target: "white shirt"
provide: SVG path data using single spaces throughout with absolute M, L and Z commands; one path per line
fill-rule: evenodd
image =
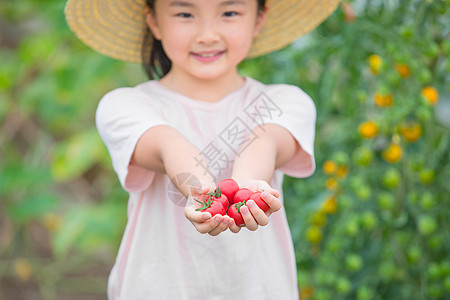
M 247 76 L 244 85 L 216 102 L 206 102 L 193 99 L 169 89 L 156 80 L 147 81 L 133 88 L 118 88 L 105 95 L 99 103 L 96 116 L 97 128 L 111 155 L 113 166 L 123 187 L 130 193 L 128 205 L 128 221 L 116 261 L 108 279 L 108 299 L 155 299 L 220 299 L 247 300 L 298 299 L 297 272 L 293 244 L 285 213 L 284 207 L 270 216 L 269 224 L 252 232 L 244 228 L 237 234 L 227 231 L 215 237 L 197 232 L 194 226 L 185 218 L 183 198 L 177 194 L 167 175 L 128 165 L 137 142 L 144 132 L 157 125 L 170 125 L 181 133 L 185 138 L 198 147 L 207 160 L 216 183 L 231 176 L 234 157 L 252 141 L 241 138 L 257 125 L 263 123 L 274 123 L 287 128 L 301 146 L 295 157 L 276 171 L 269 185 L 280 192 L 280 200 L 283 201 L 282 184 L 284 174 L 295 177 L 306 177 L 312 174 L 315 168 L 313 147 L 314 141 L 316 112 L 314 104 L 308 95 L 296 86 L 281 84 L 266 85 Z

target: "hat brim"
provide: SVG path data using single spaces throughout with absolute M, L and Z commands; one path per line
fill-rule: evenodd
M 86 45 L 103 54 L 121 60 L 137 63 L 142 63 L 142 46 L 147 27 L 144 14 L 145 0 L 68 0 L 65 7 L 66 20 L 70 28 Z M 254 41 L 246 58 L 257 57 L 280 49 L 290 44 L 316 27 L 336 10 L 340 0 L 268 0 L 267 4 L 269 8 L 266 23 Z

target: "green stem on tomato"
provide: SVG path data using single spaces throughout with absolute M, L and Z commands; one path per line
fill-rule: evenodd
M 195 209 L 196 211 L 200 211 L 206 209 L 210 207 L 213 201 L 212 200 L 211 196 L 209 195 L 208 195 L 205 200 L 206 201 L 202 201 L 204 202 L 198 200 L 194 198 L 194 200 L 203 205 L 202 206 L 202 207 Z
M 244 201 L 236 203 L 235 206 L 237 209 L 240 214 L 240 209 L 244 204 L 245 206 L 245 201 L 246 203 L 245 199 Z

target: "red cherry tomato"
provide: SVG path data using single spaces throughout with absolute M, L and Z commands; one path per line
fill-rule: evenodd
M 240 202 L 244 202 L 248 200 L 252 196 L 253 192 L 250 190 L 246 188 L 241 188 L 243 189 L 240 189 L 235 193 L 232 204 Z
M 226 208 L 222 202 L 213 200 L 216 199 L 213 195 L 203 195 L 202 197 L 201 195 L 201 200 L 193 199 L 196 201 L 201 204 L 202 204 L 202 207 L 196 209 L 196 211 L 208 212 L 211 213 L 211 217 L 217 214 L 224 215 L 226 215 Z M 224 198 L 226 199 L 225 195 Z
M 230 178 L 229 178 L 221 181 L 217 186 L 221 191 L 227 198 L 230 203 L 233 203 L 233 199 L 235 194 L 239 189 L 239 187 L 238 183 L 234 180 Z
M 220 197 L 216 197 L 214 198 L 214 202 L 218 202 L 222 203 L 223 206 L 225 210 L 227 210 L 229 206 L 229 201 L 226 196 L 222 194 Z
M 228 210 L 227 213 L 230 217 L 234 219 L 236 225 L 241 226 L 243 226 L 245 223 L 243 219 L 241 212 L 240 214 L 240 209 L 244 204 L 244 202 L 240 202 L 231 205 Z
M 269 209 L 270 208 L 268 204 L 261 198 L 261 193 L 263 192 L 256 192 L 251 195 L 250 199 L 255 201 L 259 208 L 265 212 L 267 212 Z
M 206 194 L 209 195 L 212 197 L 213 201 L 217 201 L 222 203 L 226 211 L 228 209 L 230 202 L 225 194 L 223 194 L 219 188 L 216 188 L 214 192 Z
M 217 214 L 224 215 L 226 215 L 226 209 L 223 205 L 223 204 L 217 201 L 214 201 L 209 207 L 201 211 L 204 212 L 210 212 L 211 214 L 211 216 L 213 216 Z

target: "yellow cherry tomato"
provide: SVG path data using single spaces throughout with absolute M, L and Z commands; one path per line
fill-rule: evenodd
M 410 68 L 407 64 L 403 63 L 399 63 L 401 64 L 395 64 L 395 68 L 398 74 L 403 78 L 405 78 L 409 76 L 410 74 Z
M 368 59 L 371 72 L 376 75 L 377 74 L 379 74 L 380 69 L 382 65 L 382 60 L 380 56 L 373 54 L 374 55 L 370 55 Z
M 400 129 L 400 133 L 404 138 L 406 140 L 411 143 L 416 141 L 421 137 L 422 133 L 422 128 L 420 124 L 416 122 L 412 121 L 410 121 L 403 125 Z
M 387 149 L 386 149 L 382 152 L 382 156 L 384 160 L 390 163 L 395 163 L 399 161 L 402 157 L 402 150 L 401 146 L 395 143 L 391 143 Z
M 374 101 L 377 106 L 382 107 L 389 107 L 393 105 L 393 98 L 392 94 L 389 93 L 385 95 L 383 95 L 379 93 L 375 93 L 374 97 Z
M 336 179 L 334 178 L 328 178 L 326 182 L 326 188 L 329 190 L 333 191 L 337 190 L 337 189 L 339 185 Z
M 320 243 L 323 237 L 321 229 L 317 226 L 312 226 L 308 228 L 306 234 L 306 238 L 309 242 L 313 244 L 317 244 Z
M 336 197 L 328 197 L 323 204 L 321 211 L 326 214 L 333 214 L 337 212 L 337 204 Z
M 360 135 L 364 138 L 370 139 L 375 137 L 376 136 L 377 136 L 379 129 L 378 130 L 378 125 L 373 121 L 366 121 L 368 122 L 361 123 L 359 126 L 359 131 Z
M 336 176 L 339 178 L 343 178 L 346 177 L 349 171 L 349 167 L 345 165 L 341 165 L 343 166 L 339 166 L 336 172 Z
M 429 104 L 434 105 L 435 105 L 438 100 L 439 96 L 439 94 L 435 87 L 429 86 L 427 86 L 423 88 L 421 92 L 422 96 L 427 100 Z
M 336 162 L 335 162 L 332 160 L 327 160 L 323 165 L 323 170 L 326 175 L 331 175 L 335 173 L 338 167 L 337 166 Z

